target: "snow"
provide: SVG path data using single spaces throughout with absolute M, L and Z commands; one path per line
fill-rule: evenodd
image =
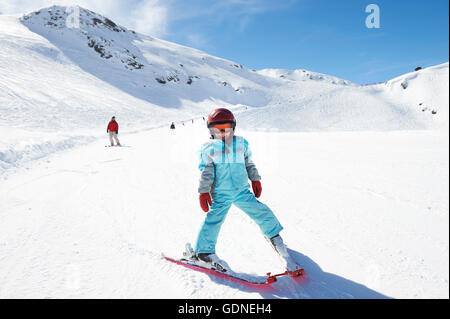
M 72 30 L 64 24 L 68 15 L 64 7 L 53 7 L 25 15 L 0 15 L 0 249 L 0 298 L 448 298 L 449 286 L 449 208 L 448 63 L 413 72 L 378 85 L 364 86 L 313 71 L 268 69 L 255 72 L 233 62 L 203 52 L 144 35 L 113 24 L 96 13 L 80 8 L 81 28 Z M 285 229 L 281 233 L 295 259 L 305 267 L 307 277 L 297 284 L 288 278 L 280 279 L 271 291 L 258 291 L 163 261 L 162 254 L 179 258 L 186 242 L 194 242 L 204 215 L 198 204 L 197 148 L 209 138 L 202 118 L 217 106 L 231 108 L 237 117 L 237 134 L 248 139 L 262 178 L 263 191 L 261 200 L 274 210 Z M 256 276 L 282 271 L 280 262 L 254 223 L 236 207 L 231 209 L 221 231 L 216 252 L 236 271 Z M 106 125 L 113 114 L 119 120 L 121 147 L 107 147 Z M 102 55 L 89 43 L 103 44 Z M 171 122 L 177 123 L 174 131 L 168 130 Z
M 448 291 L 448 138 L 443 132 L 339 133 L 271 133 L 239 132 L 250 141 L 262 177 L 263 193 L 261 199 L 274 210 L 285 228 L 282 234 L 291 251 L 307 270 L 307 280 L 299 285 L 280 280 L 273 292 L 257 292 L 162 261 L 161 253 L 175 257 L 180 256 L 185 242 L 193 242 L 204 215 L 198 206 L 196 188 L 198 177 L 195 147 L 208 137 L 202 120 L 170 132 L 168 128 L 121 136 L 123 144 L 130 147 L 105 148 L 105 141 L 97 141 L 71 151 L 59 152 L 2 182 L 0 207 L 2 224 L 1 241 L 2 297 L 107 298 L 345 298 L 445 298 Z M 232 208 L 221 232 L 217 251 L 236 271 L 257 275 L 283 270 L 280 263 L 254 223 L 238 209 Z M 265 158 L 266 149 L 273 150 L 271 158 Z
M 448 122 L 449 114 L 448 99 L 449 101 L 449 85 L 448 81 L 449 77 L 449 62 L 439 65 L 403 75 L 387 82 L 387 93 L 392 97 L 398 99 L 398 104 L 413 105 L 427 117 L 428 121 L 433 120 L 436 128 L 449 130 L 449 126 Z M 407 87 L 404 90 L 403 86 Z

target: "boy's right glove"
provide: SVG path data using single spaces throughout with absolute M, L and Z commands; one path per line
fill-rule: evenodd
M 252 181 L 252 187 L 255 197 L 258 198 L 260 197 L 262 190 L 261 182 L 259 181 Z
M 212 206 L 212 202 L 211 197 L 209 193 L 202 193 L 199 195 L 200 205 L 204 212 L 208 212 L 209 211 L 209 206 L 210 206 Z M 208 203 L 209 205 L 208 207 Z

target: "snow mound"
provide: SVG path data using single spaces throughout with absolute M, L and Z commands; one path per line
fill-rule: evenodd
M 275 78 L 282 78 L 286 83 L 281 87 L 273 91 L 271 102 L 264 108 L 251 108 L 246 112 L 237 115 L 240 123 L 248 130 L 271 131 L 379 131 L 435 129 L 448 129 L 449 89 L 449 77 L 448 62 L 440 65 L 406 74 L 380 85 L 368 86 L 360 86 L 333 78 L 328 76 L 315 74 L 315 78 L 320 77 L 322 81 L 312 81 L 305 75 L 309 72 L 271 69 L 264 70 L 260 73 Z
M 449 62 L 412 72 L 393 79 L 386 83 L 386 90 L 392 98 L 397 100 L 399 104 L 404 104 L 409 105 L 418 112 L 421 112 L 429 124 L 444 129 L 448 129 L 449 107 Z
M 344 85 L 358 85 L 349 81 L 345 80 L 332 76 L 324 74 L 301 69 L 296 70 L 274 69 L 268 68 L 270 69 L 264 69 L 257 71 L 260 74 L 269 77 L 282 79 L 290 81 L 307 81 L 311 80 L 320 81 L 333 84 Z
M 58 152 L 70 149 L 77 145 L 84 145 L 91 142 L 97 138 L 83 135 L 73 136 L 69 134 L 56 135 L 51 133 L 42 133 L 36 134 L 31 131 L 12 128 L 4 128 L 0 127 L 0 134 L 10 138 L 0 141 L 0 175 L 8 169 L 22 167 L 33 161 L 47 157 Z

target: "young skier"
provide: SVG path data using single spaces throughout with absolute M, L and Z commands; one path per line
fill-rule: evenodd
M 224 272 L 230 269 L 226 262 L 220 259 L 215 252 L 216 243 L 220 229 L 231 206 L 233 204 L 242 210 L 257 223 L 263 233 L 285 262 L 286 271 L 295 271 L 298 265 L 290 256 L 279 233 L 283 228 L 269 207 L 256 199 L 260 197 L 262 189 L 260 182 L 261 178 L 252 159 L 252 154 L 247 141 L 242 137 L 234 135 L 236 121 L 231 111 L 221 108 L 213 111 L 208 117 L 207 126 L 211 134 L 211 140 L 202 145 L 200 152 L 200 161 L 199 168 L 201 172 L 199 190 L 199 199 L 201 207 L 207 214 L 199 232 L 194 251 L 189 247 L 187 254 L 201 265 Z M 251 180 L 253 194 L 249 189 L 248 179 Z
M 114 146 L 113 137 L 116 142 L 117 146 L 121 146 L 121 145 L 117 136 L 119 127 L 117 122 L 115 120 L 115 116 L 113 116 L 111 120 L 108 124 L 107 129 L 107 133 L 109 133 L 109 137 L 111 145 L 112 146 Z

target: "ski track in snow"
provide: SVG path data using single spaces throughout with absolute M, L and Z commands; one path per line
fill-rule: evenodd
M 204 216 L 197 203 L 197 186 L 198 176 L 196 151 L 208 134 L 201 120 L 172 131 L 166 128 L 122 136 L 122 141 L 128 148 L 104 148 L 105 141 L 97 141 L 71 151 L 66 150 L 34 163 L 30 169 L 22 169 L 0 183 L 0 218 L 2 229 L 0 236 L 0 298 L 41 298 L 371 298 L 448 297 L 448 199 L 444 176 L 448 179 L 448 136 L 440 132 L 354 133 L 241 133 L 250 141 L 256 163 L 263 178 L 263 194 L 260 200 L 268 204 L 275 212 L 284 226 L 283 236 L 294 257 L 306 269 L 306 276 L 297 282 L 289 278 L 281 278 L 270 291 L 259 291 L 219 278 L 190 270 L 164 261 L 161 254 L 179 258 L 187 241 L 193 242 Z M 236 208 L 232 208 L 222 229 L 217 248 L 219 256 L 226 259 L 235 271 L 255 276 L 282 271 L 280 262 L 253 222 Z

